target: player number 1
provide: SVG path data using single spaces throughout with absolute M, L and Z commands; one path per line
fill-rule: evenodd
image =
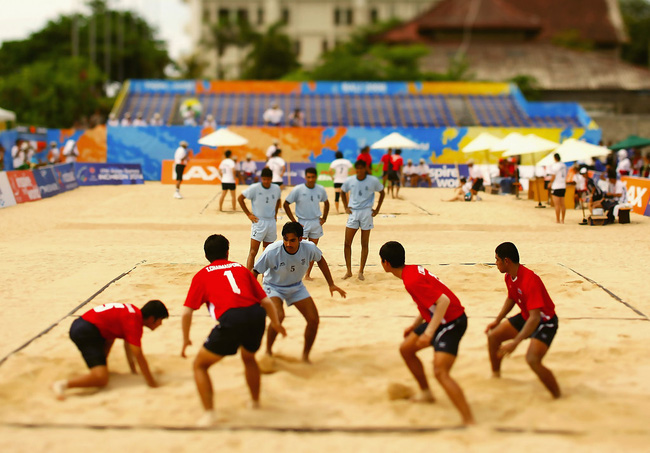
M 239 287 L 238 287 L 231 270 L 228 270 L 224 272 L 224 274 L 227 278 L 230 284 L 232 289 L 235 294 L 241 294 L 241 291 Z

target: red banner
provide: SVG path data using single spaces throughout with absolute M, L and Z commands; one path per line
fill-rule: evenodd
M 17 203 L 22 203 L 32 201 L 41 200 L 41 195 L 40 190 L 31 171 L 25 170 L 18 171 L 11 171 L 7 172 L 7 176 L 14 195 L 14 197 Z

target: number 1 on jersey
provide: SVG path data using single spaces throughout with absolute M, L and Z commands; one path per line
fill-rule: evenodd
M 239 287 L 238 287 L 231 270 L 226 270 L 228 271 L 224 271 L 224 274 L 227 278 L 230 284 L 232 289 L 235 294 L 241 294 L 241 291 Z

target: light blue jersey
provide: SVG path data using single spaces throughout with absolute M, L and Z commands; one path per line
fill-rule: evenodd
M 322 252 L 318 249 L 316 245 L 308 241 L 301 241 L 298 250 L 295 254 L 291 255 L 285 251 L 282 240 L 273 243 L 266 248 L 253 268 L 258 274 L 264 274 L 263 282 L 278 286 L 289 286 L 301 282 L 309 267 L 310 261 L 319 261 L 322 256 Z
M 267 189 L 263 188 L 262 183 L 255 183 L 243 192 L 244 197 L 251 200 L 253 214 L 260 219 L 272 220 L 275 219 L 276 213 L 276 205 L 281 195 L 281 190 L 278 186 L 273 184 Z
M 328 197 L 324 188 L 317 184 L 314 188 L 310 189 L 304 184 L 300 184 L 294 188 L 286 198 L 286 201 L 290 204 L 295 202 L 296 205 L 295 210 L 296 216 L 300 219 L 309 220 L 318 219 L 321 215 L 320 202 L 326 201 Z
M 374 202 L 375 192 L 381 192 L 384 188 L 381 182 L 375 176 L 368 175 L 362 180 L 357 179 L 357 176 L 351 176 L 346 179 L 341 188 L 342 191 L 349 194 L 348 207 L 353 210 L 356 209 L 364 209 L 373 208 Z

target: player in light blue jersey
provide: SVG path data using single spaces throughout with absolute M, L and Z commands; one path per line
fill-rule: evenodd
M 341 187 L 341 198 L 346 211 L 349 215 L 345 232 L 344 253 L 347 271 L 343 279 L 352 277 L 351 265 L 352 243 L 357 230 L 361 228 L 361 246 L 360 267 L 358 277 L 360 281 L 365 279 L 363 274 L 368 255 L 368 248 L 370 232 L 374 225 L 372 220 L 379 212 L 385 196 L 384 188 L 381 182 L 376 177 L 369 175 L 365 160 L 358 160 L 355 164 L 356 176 L 349 176 Z M 376 207 L 373 211 L 375 192 L 379 192 L 380 196 Z
M 295 187 L 286 198 L 283 205 L 284 211 L 292 222 L 298 221 L 303 227 L 303 237 L 317 245 L 319 241 L 319 238 L 323 236 L 323 230 L 322 226 L 326 221 L 328 216 L 330 204 L 325 189 L 321 186 L 316 184 L 317 178 L 317 170 L 313 167 L 305 169 L 305 184 L 301 184 Z M 310 275 L 313 264 L 312 260 L 305 276 L 305 280 L 312 280 Z M 296 206 L 296 219 L 291 211 L 290 204 L 295 202 Z M 322 216 L 321 217 L 320 202 L 324 203 Z
M 306 320 L 307 324 L 304 335 L 305 340 L 302 359 L 309 364 L 309 354 L 315 340 L 318 329 L 319 319 L 318 311 L 314 302 L 302 281 L 311 261 L 316 261 L 328 284 L 331 295 L 336 291 L 345 298 L 346 292 L 334 284 L 327 262 L 316 245 L 308 241 L 301 241 L 303 234 L 303 229 L 301 224 L 297 222 L 287 222 L 282 229 L 283 241 L 278 241 L 266 248 L 253 268 L 253 275 L 264 274 L 263 281 L 263 288 L 275 305 L 281 324 L 285 316 L 282 301 L 286 302 L 287 306 L 295 306 Z M 272 347 L 278 332 L 273 327 L 269 326 L 267 337 L 267 355 L 272 356 Z
M 252 272 L 255 258 L 259 250 L 260 243 L 262 243 L 264 249 L 277 238 L 277 225 L 276 227 L 277 213 L 280 206 L 281 189 L 276 185 L 272 184 L 272 173 L 270 169 L 264 168 L 261 173 L 261 182 L 253 184 L 241 194 L 238 198 L 239 203 L 243 211 L 252 222 L 251 231 L 251 243 L 246 267 Z M 252 213 L 248 209 L 245 202 L 246 197 L 251 200 L 252 209 Z

